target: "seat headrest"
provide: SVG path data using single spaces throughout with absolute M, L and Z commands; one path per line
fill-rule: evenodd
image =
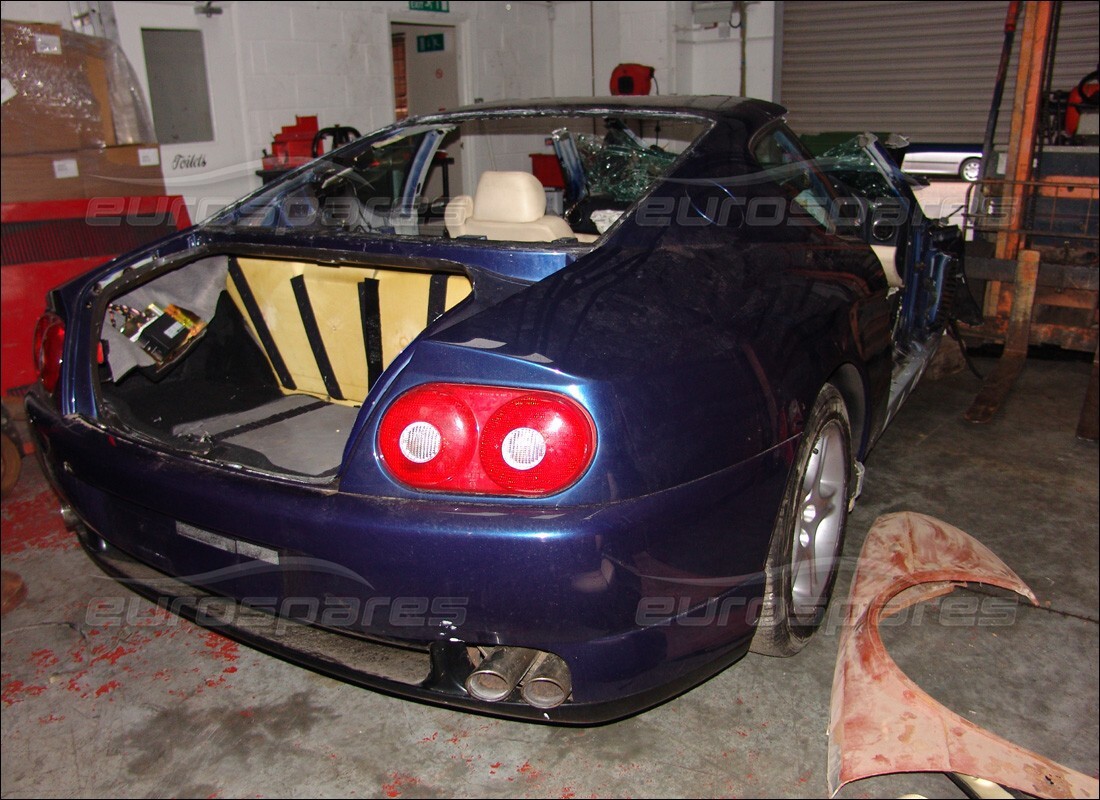
M 480 177 L 474 199 L 474 217 L 478 220 L 513 223 L 530 223 L 542 218 L 546 211 L 546 198 L 543 186 L 533 174 L 519 171 L 485 171 Z
M 458 235 L 454 232 L 467 221 L 473 214 L 474 202 L 473 197 L 466 195 L 460 195 L 451 199 L 445 207 L 445 223 L 448 229 L 453 235 Z

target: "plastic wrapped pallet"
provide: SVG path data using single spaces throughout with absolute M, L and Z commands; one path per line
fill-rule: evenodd
M 104 144 L 99 105 L 91 89 L 80 55 L 64 45 L 65 32 L 58 25 L 2 21 L 2 63 L 0 81 L 2 88 L 2 124 L 0 128 L 0 151 L 6 156 L 77 150 L 81 148 Z
M 133 70 L 119 46 L 110 40 L 73 33 L 51 24 L 3 21 L 2 182 L 0 197 L 4 202 L 32 202 L 107 196 L 163 195 L 164 191 L 158 148 L 147 104 Z
M 102 64 L 107 83 L 108 95 L 113 131 L 113 145 L 135 145 L 156 143 L 156 137 L 149 108 L 132 66 L 121 48 L 114 42 L 106 39 L 90 37 L 73 34 L 74 39 L 84 40 L 83 45 L 89 49 L 90 57 L 87 63 L 91 65 L 96 58 Z
M 73 33 L 51 24 L 2 21 L 2 88 L 3 92 L 2 153 L 6 156 L 74 150 L 119 145 L 150 144 L 156 141 L 147 104 L 132 68 L 119 46 L 110 40 Z

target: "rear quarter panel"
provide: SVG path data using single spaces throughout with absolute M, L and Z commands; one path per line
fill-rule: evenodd
M 779 224 L 749 219 L 743 207 L 714 224 L 698 215 L 708 193 L 729 197 L 713 181 L 751 171 L 745 153 L 746 129 L 724 122 L 713 130 L 671 180 L 662 184 L 602 247 L 534 285 L 419 342 L 388 394 L 431 380 L 532 385 L 582 395 L 598 426 L 599 446 L 596 462 L 579 484 L 559 499 L 565 504 L 607 502 L 663 490 L 710 475 L 777 447 L 792 449 L 817 392 L 841 364 L 851 364 L 860 375 L 868 404 L 866 431 L 856 432 L 857 448 L 863 434 L 881 425 L 890 374 L 889 306 L 885 274 L 866 244 L 830 234 L 807 217 Z M 349 463 L 344 486 L 401 492 L 399 487 L 382 487 L 365 469 Z M 781 196 L 776 186 L 741 182 L 735 189 L 748 202 Z M 376 424 L 368 424 L 358 446 L 358 462 L 370 462 Z

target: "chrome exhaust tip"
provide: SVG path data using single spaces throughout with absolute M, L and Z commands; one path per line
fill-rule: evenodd
M 525 701 L 532 706 L 541 709 L 552 709 L 562 704 L 571 695 L 571 678 L 569 669 L 563 659 L 551 653 L 542 653 L 539 659 L 532 665 L 523 681 L 522 696 Z
M 525 648 L 499 647 L 493 650 L 469 676 L 465 683 L 466 691 L 476 699 L 488 702 L 498 702 L 508 697 L 527 672 L 539 651 Z
M 82 522 L 79 516 L 69 503 L 62 503 L 60 509 L 60 513 L 64 526 L 71 531 L 75 531 L 82 527 Z

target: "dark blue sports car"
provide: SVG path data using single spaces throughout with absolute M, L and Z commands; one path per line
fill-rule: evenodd
M 486 713 L 570 723 L 604 722 L 649 707 L 709 677 L 749 651 L 790 656 L 822 621 L 837 568 L 848 510 L 858 494 L 863 458 L 919 377 L 964 294 L 958 231 L 922 217 L 905 176 L 869 134 L 815 161 L 784 123 L 782 107 L 744 99 L 669 97 L 487 104 L 401 122 L 322 157 L 193 227 L 53 290 L 35 336 L 41 380 L 26 402 L 41 451 L 84 548 L 106 571 L 170 609 L 278 655 L 381 691 Z

